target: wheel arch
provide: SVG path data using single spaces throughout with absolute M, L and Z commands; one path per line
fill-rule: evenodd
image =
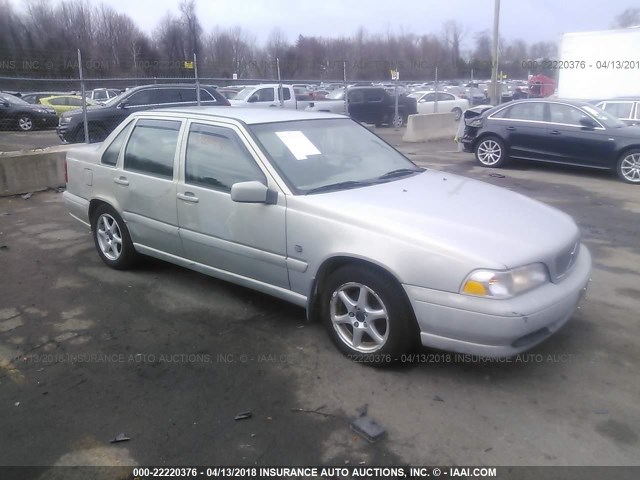
M 400 281 L 396 275 L 391 272 L 389 268 L 372 260 L 343 254 L 339 254 L 327 258 L 322 262 L 315 275 L 312 281 L 308 298 L 307 313 L 308 320 L 314 321 L 318 320 L 321 311 L 320 306 L 320 295 L 330 275 L 340 268 L 349 265 L 371 268 L 395 283 L 402 292 L 404 299 L 410 307 L 411 305 L 410 301 Z
M 507 155 L 509 151 L 509 146 L 505 139 L 501 136 L 498 134 L 494 132 L 482 132 L 474 141 L 473 146 L 473 150 L 475 153 L 475 150 L 480 142 L 484 140 L 485 138 L 490 137 L 495 137 L 499 139 L 504 145 Z

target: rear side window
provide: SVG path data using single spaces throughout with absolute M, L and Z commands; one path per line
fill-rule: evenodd
M 143 119 L 136 124 L 126 147 L 124 158 L 124 169 L 165 178 L 172 178 L 176 149 L 181 122 L 165 120 L 151 120 Z
M 50 104 L 53 105 L 66 105 L 66 97 L 57 97 L 59 98 L 54 98 L 49 101 Z
M 82 100 L 83 99 L 71 97 L 67 97 L 69 107 L 70 106 L 82 106 L 83 103 Z
M 544 121 L 544 104 L 540 102 L 528 102 L 526 103 L 520 103 L 508 108 L 500 118 L 506 118 L 533 121 Z
M 568 105 L 551 103 L 549 106 L 550 119 L 552 123 L 556 123 L 569 125 L 580 126 L 580 122 L 582 119 L 589 118 L 587 115 L 578 109 Z
M 291 96 L 290 90 L 285 88 L 283 88 L 283 100 L 290 100 Z
M 101 159 L 101 163 L 107 165 L 111 166 L 115 166 L 119 157 L 119 153 L 121 149 L 125 139 L 131 129 L 132 123 L 131 123 L 121 131 L 107 148 L 103 154 Z
M 361 91 L 355 90 L 357 91 L 350 91 L 348 95 L 348 99 L 349 103 L 363 103 L 364 101 L 364 95 L 362 91 Z
M 186 151 L 185 166 L 185 183 L 225 191 L 230 191 L 232 185 L 239 182 L 256 180 L 266 183 L 265 177 L 234 131 L 230 129 L 199 124 L 193 124 L 190 129 Z

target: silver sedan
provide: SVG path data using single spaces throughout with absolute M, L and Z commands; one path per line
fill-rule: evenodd
M 513 356 L 543 341 L 570 319 L 590 278 L 591 256 L 581 241 L 578 227 L 568 215 L 524 196 L 468 178 L 420 168 L 366 128 L 340 115 L 291 111 L 195 108 L 158 110 L 133 114 L 100 145 L 74 147 L 67 155 L 68 189 L 64 196 L 72 216 L 91 227 L 99 256 L 110 268 L 130 268 L 139 255 L 149 255 L 279 297 L 304 307 L 309 318 L 320 318 L 338 348 L 353 359 L 374 363 L 400 361 L 418 340 L 427 347 L 490 357 Z

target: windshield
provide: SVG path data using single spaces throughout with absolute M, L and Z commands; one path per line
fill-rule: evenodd
M 320 187 L 347 182 L 357 183 L 382 181 L 377 177 L 399 170 L 410 169 L 405 174 L 423 171 L 397 151 L 367 129 L 349 119 L 310 120 L 252 125 L 250 128 L 269 157 L 271 162 L 295 193 L 303 194 Z M 388 181 L 396 177 L 389 177 L 383 181 Z
M 104 106 L 108 106 L 117 105 L 122 99 L 122 98 L 125 94 L 130 92 L 124 92 L 110 99 L 103 103 Z M 86 103 L 89 104 L 89 102 Z
M 607 112 L 597 107 L 588 105 L 581 108 L 591 115 L 599 121 L 606 127 L 611 128 L 617 128 L 626 127 L 627 125 L 623 122 L 614 116 Z
M 2 93 L 1 95 L 0 93 L 0 97 L 8 102 L 13 105 L 30 105 L 30 104 L 19 98 L 9 94 Z
M 334 90 L 326 96 L 326 99 L 335 100 L 343 100 L 344 98 L 344 89 L 343 88 Z
M 235 100 L 239 100 L 243 101 L 247 100 L 250 96 L 255 90 L 255 88 L 253 87 L 246 87 L 237 93 L 233 99 Z

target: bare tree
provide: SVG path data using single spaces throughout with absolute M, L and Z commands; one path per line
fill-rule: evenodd
M 622 12 L 618 15 L 615 18 L 613 26 L 615 28 L 625 28 L 640 25 L 640 8 L 627 8 Z

